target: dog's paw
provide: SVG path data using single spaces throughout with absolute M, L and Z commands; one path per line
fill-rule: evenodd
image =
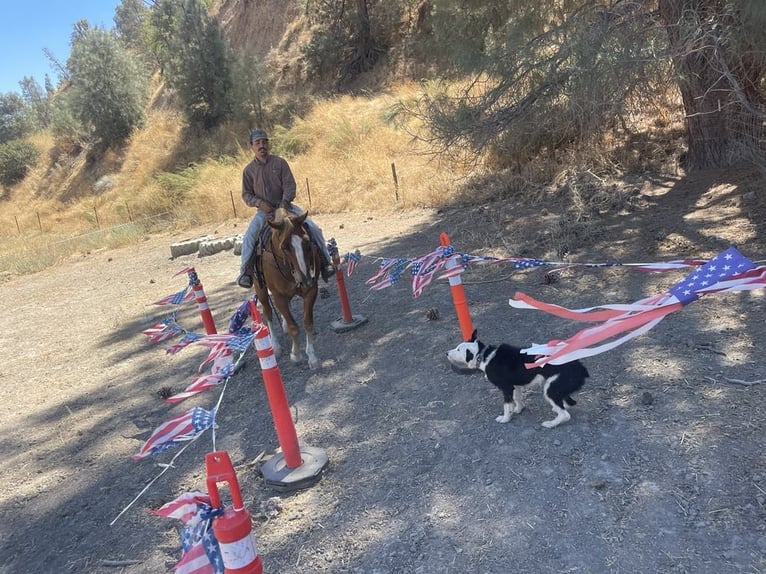
M 511 420 L 511 416 L 509 414 L 508 416 L 504 415 L 501 415 L 495 418 L 496 422 L 501 423 L 507 423 Z
M 557 419 L 553 419 L 555 420 L 545 421 L 542 424 L 542 426 L 549 429 L 556 427 L 561 422 Z

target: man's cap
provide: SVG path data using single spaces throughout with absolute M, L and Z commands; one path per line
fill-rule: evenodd
M 260 139 L 264 139 L 268 140 L 268 135 L 264 130 L 260 129 L 254 129 L 250 131 L 250 141 L 251 143 L 255 141 Z

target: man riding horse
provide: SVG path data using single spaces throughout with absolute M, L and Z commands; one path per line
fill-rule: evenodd
M 288 163 L 285 159 L 269 153 L 269 140 L 266 132 L 261 129 L 255 129 L 250 132 L 250 146 L 255 158 L 243 169 L 242 194 L 243 201 L 249 206 L 257 208 L 257 212 L 251 221 L 243 237 L 240 272 L 237 282 L 242 288 L 251 288 L 253 284 L 253 257 L 261 234 L 268 219 L 273 217 L 274 211 L 279 207 L 284 207 L 293 214 L 301 215 L 304 211 L 293 203 L 296 193 L 296 182 Z M 325 281 L 336 272 L 321 229 L 309 218 L 305 219 L 306 224 L 312 239 L 319 247 L 322 258 L 321 275 Z

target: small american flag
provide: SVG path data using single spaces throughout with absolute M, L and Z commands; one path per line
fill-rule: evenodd
M 184 348 L 196 341 L 200 339 L 203 335 L 191 332 L 186 332 L 183 337 L 174 344 L 166 348 L 166 354 L 175 354 L 179 352 Z
M 183 289 L 183 290 L 171 295 L 169 295 L 159 300 L 154 302 L 153 305 L 179 305 L 194 298 L 194 294 L 187 287 Z
M 238 308 L 232 316 L 229 323 L 228 330 L 231 334 L 237 332 L 243 327 L 250 317 L 249 304 L 251 300 L 256 300 L 258 299 L 254 296 L 245 300 Z
M 210 497 L 205 493 L 197 491 L 184 493 L 172 501 L 167 503 L 158 509 L 149 511 L 153 514 L 167 518 L 171 518 L 180 520 L 186 525 L 195 525 L 201 521 L 199 513 L 202 506 L 211 504 Z
M 350 252 L 344 255 L 343 259 L 346 264 L 347 268 L 347 276 L 350 277 L 355 270 L 358 264 L 361 260 L 361 255 L 358 249 L 354 253 Z
M 445 266 L 447 259 L 444 255 L 446 248 L 441 247 L 436 250 L 412 262 L 411 269 L 411 277 L 413 293 L 413 297 L 419 297 L 427 285 L 433 280 L 435 273 Z
M 165 422 L 156 429 L 142 447 L 138 454 L 132 456 L 133 460 L 139 460 L 159 453 L 183 441 L 193 440 L 203 432 L 215 426 L 215 409 L 208 411 L 200 407 L 195 407 L 185 413 Z
M 215 374 L 209 374 L 196 377 L 188 387 L 182 392 L 167 398 L 165 402 L 173 404 L 195 395 L 199 393 L 217 386 L 229 376 L 222 373 L 217 373 Z
M 365 282 L 373 290 L 379 290 L 397 283 L 400 279 L 402 274 L 409 264 L 409 260 L 405 258 L 397 258 L 393 259 L 382 259 L 378 272 L 372 277 Z
M 181 520 L 184 524 L 181 534 L 182 557 L 173 568 L 177 574 L 224 574 L 224 567 L 220 547 L 212 529 L 212 519 L 223 509 L 213 509 L 210 505 L 210 498 L 207 494 L 200 492 L 189 492 L 183 494 L 173 501 L 164 505 L 160 509 L 149 512 L 161 516 Z

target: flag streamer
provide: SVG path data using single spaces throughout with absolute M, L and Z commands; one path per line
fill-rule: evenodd
M 534 345 L 521 352 L 538 357 L 530 366 L 538 367 L 548 363 L 561 364 L 608 351 L 646 332 L 658 324 L 662 319 L 706 294 L 757 289 L 766 286 L 766 266 L 756 267 L 754 263 L 739 253 L 734 246 L 717 255 L 689 274 L 664 293 L 629 304 L 610 305 L 581 309 L 570 309 L 539 301 L 519 292 L 508 302 L 512 307 L 520 309 L 535 309 L 563 318 L 580 321 L 597 322 L 594 326 L 583 329 L 564 341 L 554 340 L 542 345 Z

